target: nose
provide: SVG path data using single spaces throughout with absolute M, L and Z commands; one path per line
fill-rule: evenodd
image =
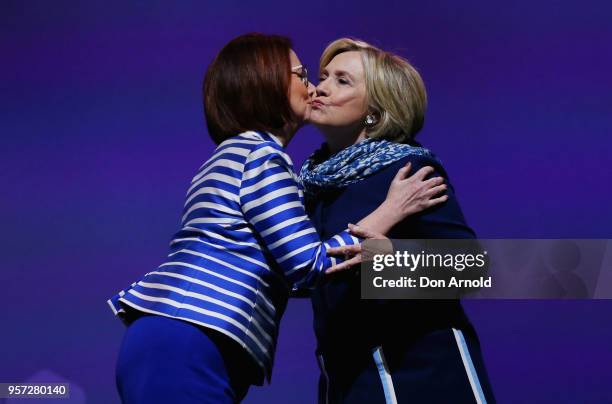
M 316 96 L 327 96 L 328 94 L 328 90 L 326 85 L 325 84 L 325 80 L 320 82 L 318 82 L 320 83 L 316 86 L 315 91 Z

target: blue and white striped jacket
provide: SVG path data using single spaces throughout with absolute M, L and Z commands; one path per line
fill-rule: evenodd
M 219 331 L 236 341 L 249 353 L 262 370 L 262 375 L 270 378 L 279 325 L 291 288 L 313 287 L 326 269 L 336 263 L 335 259 L 326 255 L 326 248 L 359 242 L 345 230 L 323 244 L 305 212 L 303 194 L 290 158 L 277 138 L 267 133 L 246 132 L 222 142 L 209 160 L 200 167 L 188 190 L 181 228 L 170 243 L 170 253 L 163 264 L 107 301 L 115 314 L 122 317 L 127 306 L 138 311 L 180 319 Z

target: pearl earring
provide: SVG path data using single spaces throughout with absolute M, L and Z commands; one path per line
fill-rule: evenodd
M 377 121 L 374 115 L 370 114 L 368 114 L 365 119 L 365 124 L 368 126 L 373 126 Z

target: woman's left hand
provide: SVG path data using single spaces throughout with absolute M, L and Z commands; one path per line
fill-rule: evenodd
M 383 203 L 386 207 L 387 214 L 398 216 L 399 221 L 410 215 L 417 213 L 434 206 L 447 201 L 448 195 L 437 196 L 448 189 L 444 178 L 440 176 L 428 179 L 424 179 L 434 173 L 434 168 L 430 166 L 423 167 L 411 176 L 407 176 L 411 168 L 411 163 L 409 163 L 398 171 L 391 184 L 386 199 Z

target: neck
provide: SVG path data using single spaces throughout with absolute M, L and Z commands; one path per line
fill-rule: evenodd
M 299 128 L 294 126 L 284 125 L 286 126 L 277 131 L 272 132 L 272 134 L 276 136 L 281 142 L 283 145 L 283 147 L 287 147 L 287 146 L 290 142 Z
M 318 126 L 318 129 L 322 132 L 331 153 L 334 154 L 348 147 L 358 143 L 366 139 L 366 131 L 364 127 L 360 125 L 359 127 L 351 128 L 344 127 L 340 128 L 336 127 L 326 127 Z

